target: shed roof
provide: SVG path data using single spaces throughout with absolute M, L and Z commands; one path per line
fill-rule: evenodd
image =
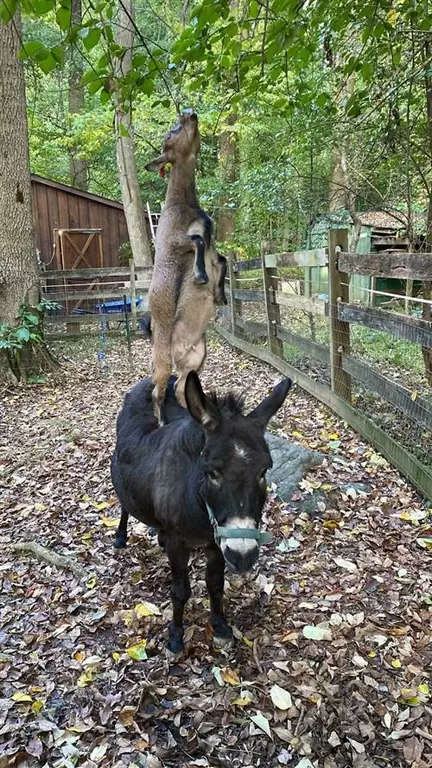
M 41 176 L 36 174 L 31 174 L 31 178 L 32 182 L 40 184 L 54 188 L 69 194 L 75 195 L 98 203 L 118 209 L 123 210 L 123 203 L 85 191 Z M 148 214 L 144 211 L 145 217 Z

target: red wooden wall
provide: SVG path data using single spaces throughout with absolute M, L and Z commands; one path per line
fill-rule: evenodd
M 31 175 L 32 191 L 33 213 L 37 247 L 40 252 L 41 261 L 46 264 L 47 269 L 62 269 L 58 254 L 54 253 L 54 228 L 69 229 L 102 228 L 103 238 L 103 267 L 118 266 L 118 249 L 128 238 L 127 227 L 122 204 L 36 175 Z

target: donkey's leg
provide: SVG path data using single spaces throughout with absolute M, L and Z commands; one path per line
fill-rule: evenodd
M 211 606 L 210 620 L 214 633 L 215 639 L 230 640 L 233 635 L 232 630 L 226 621 L 223 608 L 224 575 L 225 565 L 223 556 L 218 546 L 214 542 L 207 546 L 205 550 L 207 562 L 206 569 L 206 584 L 210 599 L 210 608 Z
M 206 249 L 205 242 L 202 236 L 197 234 L 195 234 L 190 236 L 193 243 L 195 252 L 194 271 L 194 282 L 199 285 L 208 283 L 209 279 L 206 271 L 205 260 L 205 253 Z
M 170 562 L 172 579 L 171 595 L 173 610 L 173 619 L 169 631 L 168 650 L 175 654 L 183 652 L 183 617 L 185 605 L 191 594 L 191 590 L 188 572 L 188 566 L 190 551 L 177 542 L 173 542 L 168 539 L 165 541 L 166 551 Z
M 120 521 L 118 527 L 116 531 L 116 535 L 114 543 L 114 547 L 118 549 L 125 548 L 127 540 L 127 526 L 129 514 L 122 506 L 121 511 L 121 516 Z

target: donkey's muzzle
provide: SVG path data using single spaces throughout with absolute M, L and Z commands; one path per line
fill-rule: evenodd
M 241 574 L 251 570 L 258 558 L 259 554 L 259 547 L 256 541 L 249 539 L 236 539 L 234 540 L 228 540 L 222 550 L 224 558 L 229 569 L 234 573 Z

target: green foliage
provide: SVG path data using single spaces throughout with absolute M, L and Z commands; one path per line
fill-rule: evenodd
M 144 170 L 145 163 L 159 151 L 163 135 L 174 118 L 176 105 L 193 106 L 199 111 L 202 136 L 200 163 L 197 178 L 201 202 L 217 220 L 223 207 L 235 215 L 235 229 L 228 246 L 246 249 L 250 257 L 259 253 L 261 238 L 271 236 L 277 248 L 305 247 L 309 219 L 327 209 L 334 151 L 342 142 L 347 148 L 351 192 L 356 209 L 405 207 L 406 211 L 426 210 L 432 181 L 424 80 L 432 66 L 427 50 L 432 22 L 432 8 L 402 0 L 393 5 L 384 0 L 355 0 L 351 3 L 329 0 L 300 4 L 295 0 L 243 1 L 205 0 L 190 7 L 186 18 L 183 3 L 135 2 L 136 33 L 131 72 L 119 78 L 114 61 L 126 52 L 115 42 L 117 0 L 100 0 L 94 5 L 85 5 L 82 25 L 71 25 L 71 0 L 21 0 L 24 13 L 23 58 L 26 70 L 32 170 L 67 183 L 71 153 L 89 162 L 91 190 L 109 197 L 119 197 L 112 115 L 114 95 L 133 111 L 134 139 L 142 193 L 156 211 L 164 197 L 166 182 Z M 87 101 L 83 115 L 69 115 L 67 91 L 70 47 L 81 53 Z M 236 172 L 228 183 L 221 172 L 220 137 L 227 128 L 235 135 L 237 149 Z M 16 10 L 15 0 L 2 0 L 2 14 Z
M 30 307 L 25 304 L 21 305 L 18 317 L 18 323 L 12 327 L 4 322 L 0 326 L 0 350 L 4 351 L 13 358 L 14 362 L 19 364 L 20 357 L 28 346 L 37 346 L 44 345 L 43 328 L 43 318 L 46 311 L 60 308 L 58 304 L 54 302 L 43 299 L 34 307 Z

